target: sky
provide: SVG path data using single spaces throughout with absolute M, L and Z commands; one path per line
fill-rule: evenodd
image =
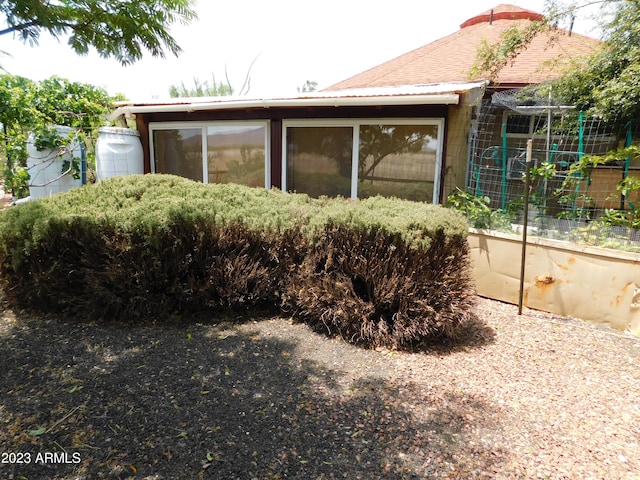
M 30 46 L 8 35 L 0 37 L 0 49 L 10 55 L 0 57 L 0 65 L 9 73 L 40 81 L 54 75 L 70 80 L 103 87 L 111 94 L 122 93 L 131 100 L 168 98 L 170 85 L 192 86 L 195 78 L 204 81 L 215 77 L 217 81 L 225 80 L 225 71 L 236 90 L 241 87 L 249 71 L 251 83 L 248 96 L 266 98 L 283 95 L 294 96 L 306 80 L 315 81 L 321 89 L 459 30 L 463 22 L 502 3 L 509 3 L 538 12 L 544 12 L 545 0 L 447 0 L 443 1 L 411 0 L 376 1 L 366 0 L 335 0 L 311 1 L 289 0 L 236 0 L 232 1 L 198 0 L 195 5 L 199 18 L 188 26 L 176 25 L 171 27 L 171 33 L 183 51 L 177 58 L 170 54 L 166 59 L 153 58 L 149 54 L 132 66 L 123 67 L 116 60 L 102 59 L 94 51 L 86 56 L 77 56 L 63 38 L 59 41 L 43 34 L 38 46 Z M 578 16 L 574 24 L 574 31 L 595 36 L 586 16 Z

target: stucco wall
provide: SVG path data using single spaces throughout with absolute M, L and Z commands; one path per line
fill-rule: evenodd
M 457 187 L 465 189 L 469 145 L 468 145 L 471 122 L 472 106 L 468 105 L 466 101 L 466 94 L 462 94 L 460 105 L 453 106 L 449 108 L 448 124 L 448 134 L 446 144 L 446 153 L 444 165 L 444 180 L 442 188 L 442 199 L 444 204 L 448 195 Z
M 608 325 L 619 330 L 626 330 L 640 336 L 640 255 L 597 248 L 575 246 L 569 243 L 529 237 L 527 245 L 524 282 L 524 306 L 565 316 L 569 316 Z M 518 304 L 522 242 L 519 236 L 472 229 L 468 239 L 470 246 L 475 278 L 479 295 L 515 304 Z

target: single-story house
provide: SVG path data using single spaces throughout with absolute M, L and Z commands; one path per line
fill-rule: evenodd
M 597 40 L 562 30 L 556 31 L 557 43 L 549 47 L 546 36 L 539 37 L 492 81 L 468 76 L 479 46 L 483 40 L 494 44 L 505 29 L 541 19 L 541 14 L 511 5 L 499 5 L 493 9 L 470 18 L 454 33 L 338 83 L 321 91 L 288 98 L 237 98 L 232 97 L 180 98 L 142 103 L 128 102 L 121 104 L 112 115 L 112 119 L 134 119 L 142 140 L 145 172 L 172 173 L 205 182 L 234 182 L 306 193 L 312 196 L 322 195 L 361 198 L 378 194 L 438 203 L 457 186 L 464 188 L 472 123 L 476 106 L 484 97 L 497 89 L 517 88 L 551 78 L 556 73 L 545 68 L 545 62 L 565 56 L 572 57 L 590 52 L 598 44 Z

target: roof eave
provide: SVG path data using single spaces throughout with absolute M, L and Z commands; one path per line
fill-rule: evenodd
M 143 105 L 124 105 L 119 107 L 109 115 L 109 121 L 113 121 L 122 116 L 129 116 L 133 114 L 166 113 L 189 113 L 201 111 L 252 109 L 324 107 L 372 106 L 401 105 L 455 105 L 459 103 L 460 95 L 454 92 L 445 93 L 418 95 L 375 96 L 365 97 L 329 97 L 262 100 L 245 100 L 200 102 L 173 104 Z

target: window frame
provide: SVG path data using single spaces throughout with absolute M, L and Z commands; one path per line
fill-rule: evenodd
M 179 129 L 200 129 L 202 140 L 202 183 L 209 184 L 208 165 L 208 141 L 207 128 L 213 126 L 250 126 L 263 127 L 265 134 L 265 165 L 264 188 L 271 189 L 271 153 L 270 130 L 271 126 L 269 120 L 215 120 L 213 121 L 186 121 L 164 122 L 149 122 L 149 135 L 150 169 L 151 173 L 156 173 L 156 163 L 154 142 L 153 136 L 155 131 L 165 131 Z
M 544 114 L 539 114 L 529 115 L 505 110 L 503 114 L 503 124 L 508 126 L 508 124 L 509 117 L 529 117 L 528 133 L 512 133 L 508 132 L 508 127 L 506 133 L 507 138 L 527 139 L 531 138 L 540 139 L 546 139 L 547 135 L 546 133 L 534 133 L 538 130 L 535 129 L 538 119 L 542 119 L 547 120 L 547 116 Z
M 441 184 L 441 177 L 444 145 L 445 121 L 444 117 L 414 118 L 402 117 L 404 118 L 382 117 L 384 118 L 342 119 L 300 119 L 282 120 L 282 168 L 281 183 L 283 191 L 289 191 L 289 186 L 287 182 L 287 166 L 288 158 L 287 131 L 289 127 L 351 127 L 353 132 L 351 186 L 351 199 L 358 199 L 358 177 L 359 159 L 360 127 L 370 125 L 420 125 L 437 127 L 437 139 L 436 162 L 434 174 L 433 204 L 439 204 Z

